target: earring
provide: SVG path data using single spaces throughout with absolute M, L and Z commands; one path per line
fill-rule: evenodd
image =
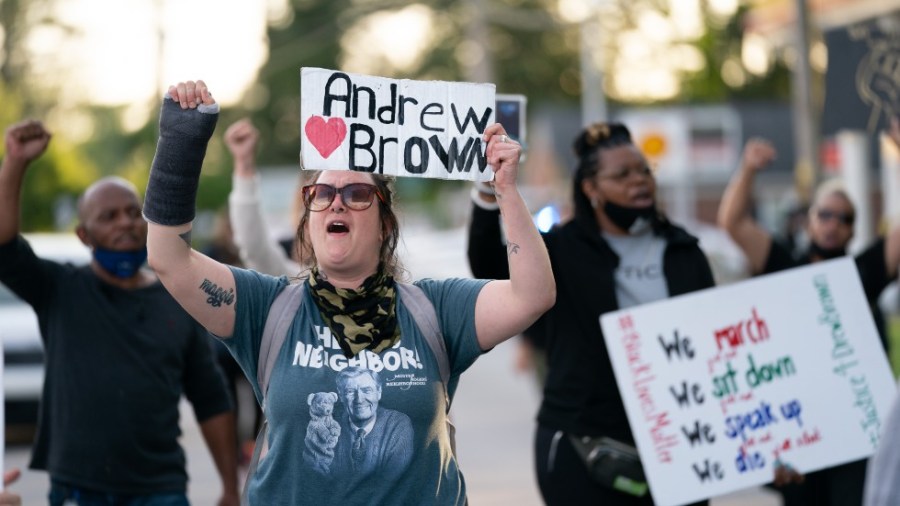
M 598 199 L 595 197 L 591 197 L 590 201 L 592 208 L 596 209 L 598 205 Z

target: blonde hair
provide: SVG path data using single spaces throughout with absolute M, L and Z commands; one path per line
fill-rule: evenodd
M 851 212 L 855 215 L 855 205 L 850 197 L 846 187 L 842 180 L 838 178 L 832 178 L 822 182 L 817 188 L 810 209 L 810 214 L 818 209 L 822 202 L 828 197 L 833 195 L 837 195 L 845 199 L 851 208 Z

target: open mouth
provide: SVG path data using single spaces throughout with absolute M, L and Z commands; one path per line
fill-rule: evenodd
M 638 206 L 642 207 L 653 204 L 653 193 L 648 191 L 641 191 L 632 195 L 630 199 L 631 203 Z
M 117 247 L 130 248 L 138 249 L 144 245 L 141 242 L 140 238 L 132 234 L 129 234 L 118 237 L 114 242 Z
M 328 224 L 326 231 L 329 233 L 349 233 L 349 228 L 344 222 L 336 221 Z
M 633 195 L 634 200 L 635 199 L 649 199 L 653 197 L 653 193 L 648 190 L 641 190 L 637 192 Z

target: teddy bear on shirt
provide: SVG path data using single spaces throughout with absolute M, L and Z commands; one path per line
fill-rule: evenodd
M 333 392 L 319 392 L 308 395 L 311 419 L 307 426 L 303 456 L 305 462 L 322 474 L 328 473 L 335 454 L 335 450 L 341 430 L 339 423 L 333 417 L 334 405 L 338 400 L 338 395 Z

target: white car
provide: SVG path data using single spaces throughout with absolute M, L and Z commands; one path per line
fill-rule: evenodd
M 0 282 L 0 338 L 4 352 L 3 385 L 5 405 L 6 426 L 17 425 L 32 425 L 36 422 L 39 401 L 41 396 L 44 372 L 43 367 L 43 348 L 37 318 L 31 307 L 19 299 Z M 71 263 L 75 265 L 84 265 L 90 262 L 90 250 L 73 234 L 26 234 L 26 238 L 39 257 L 64 263 Z

